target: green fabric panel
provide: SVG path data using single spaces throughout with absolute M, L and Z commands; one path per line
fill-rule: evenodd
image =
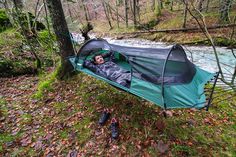
M 150 101 L 163 108 L 164 106 L 162 99 L 161 92 L 161 87 L 152 83 L 138 79 L 134 77 L 132 77 L 131 87 L 130 88 L 130 92 L 149 101 Z
M 215 76 L 213 74 L 196 67 L 196 73 L 193 79 L 189 84 L 175 85 L 169 86 L 165 86 L 164 95 L 165 93 L 165 101 L 168 109 L 169 108 L 192 108 L 192 107 L 196 108 L 200 108 L 204 107 L 206 100 L 206 98 L 204 92 L 204 87 L 207 82 L 208 81 Z

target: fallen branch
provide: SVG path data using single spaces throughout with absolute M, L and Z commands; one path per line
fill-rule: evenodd
M 118 33 L 121 34 L 132 34 L 137 33 L 135 34 L 144 33 L 168 33 L 183 32 L 195 31 L 199 31 L 202 29 L 198 27 L 193 27 L 191 28 L 186 28 L 170 29 L 157 30 L 141 31 L 132 32 Z M 225 25 L 221 25 L 211 26 L 207 27 L 208 30 L 215 29 L 225 28 L 234 27 L 236 26 L 236 24 L 229 24 Z

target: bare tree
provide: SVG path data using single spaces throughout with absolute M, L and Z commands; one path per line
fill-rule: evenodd
M 231 37 L 230 35 L 230 40 L 233 40 L 233 38 L 235 31 L 235 25 L 232 30 Z M 235 24 L 236 22 L 236 17 L 235 15 L 233 23 Z
M 188 9 L 188 1 L 183 2 L 185 3 L 184 12 L 183 26 L 181 27 L 186 28 L 187 17 Z
M 61 1 L 59 0 L 46 0 L 49 12 L 51 17 L 54 30 L 54 31 L 56 35 L 60 50 L 61 62 L 61 70 L 59 74 L 62 79 L 65 75 L 70 73 L 73 69 L 71 65 L 68 60 L 68 57 L 74 55 L 74 51 L 72 43 L 70 37 L 70 35 L 63 11 Z
M 69 4 L 68 0 L 65 2 L 67 3 L 67 7 L 68 11 L 71 21 L 72 22 L 73 22 L 73 18 L 72 13 L 70 8 L 70 4 Z M 74 3 L 73 0 L 72 3 Z
M 87 23 L 89 23 L 89 19 L 88 10 L 84 0 L 82 0 L 82 5 L 85 18 Z
M 138 16 L 138 21 L 140 21 L 140 7 L 139 0 L 137 0 L 136 3 L 136 13 Z
M 109 14 L 107 7 L 107 6 L 104 0 L 102 2 L 102 3 L 105 15 L 106 15 L 106 18 L 109 24 L 111 30 L 113 28 L 111 22 Z
M 37 43 L 38 44 L 35 39 L 36 38 L 34 33 L 32 33 L 32 29 L 30 24 L 29 15 L 30 14 L 24 14 L 23 11 L 23 2 L 20 0 L 13 0 L 14 8 L 14 14 L 15 22 L 18 24 L 15 26 L 19 27 L 27 45 L 28 45 L 30 49 L 30 53 L 33 55 L 36 60 L 37 68 L 41 68 L 41 63 L 40 59 L 36 53 L 35 50 L 33 43 Z
M 194 6 L 193 2 L 191 3 L 192 11 L 189 7 L 186 2 L 188 0 L 183 0 L 184 3 L 187 8 L 187 9 L 190 14 L 195 20 L 198 24 L 198 25 L 201 29 L 203 33 L 210 42 L 212 46 L 213 50 L 216 60 L 217 66 L 219 70 L 219 74 L 221 77 L 220 76 L 221 81 L 225 83 L 225 84 L 229 86 L 236 92 L 236 86 L 234 82 L 235 76 L 236 74 L 233 75 L 231 81 L 226 80 L 223 72 L 222 69 L 218 55 L 215 45 L 214 41 L 207 28 L 204 15 Z
M 220 10 L 220 15 L 219 22 L 222 23 L 228 23 L 230 22 L 229 13 L 232 1 L 233 0 L 220 0 L 220 8 L 219 6 Z
M 119 4 L 118 0 L 116 0 L 116 16 L 117 26 L 119 29 L 119 11 L 118 10 Z
M 205 0 L 200 0 L 198 1 L 198 5 L 197 9 L 201 12 L 203 11 L 203 4 Z
M 209 4 L 210 4 L 210 0 L 207 0 L 206 5 L 206 12 L 208 12 Z
M 136 0 L 133 0 L 133 16 L 134 28 L 138 27 L 137 26 L 137 22 L 136 13 L 137 10 L 136 5 Z
M 128 28 L 128 8 L 129 10 L 128 5 L 128 0 L 125 0 L 125 16 L 126 28 Z

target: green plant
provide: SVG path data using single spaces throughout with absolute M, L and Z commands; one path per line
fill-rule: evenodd
M 40 80 L 38 84 L 37 92 L 33 95 L 33 98 L 39 99 L 43 98 L 43 93 L 46 91 L 51 91 L 53 90 L 52 86 L 51 86 L 54 81 L 55 83 L 56 78 L 58 74 L 58 67 L 54 72 L 48 75 L 49 76 L 42 75 Z
M 0 32 L 4 31 L 5 30 L 10 27 L 11 27 L 11 24 L 9 19 L 6 14 L 5 10 L 1 9 L 0 10 Z

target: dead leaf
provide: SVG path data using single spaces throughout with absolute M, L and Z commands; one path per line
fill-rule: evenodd
M 160 140 L 157 145 L 157 148 L 160 153 L 165 153 L 169 148 L 168 144 L 163 144 L 165 143 L 161 140 Z
M 158 120 L 156 123 L 157 130 L 160 132 L 164 132 L 162 131 L 166 128 L 165 124 L 162 120 Z
M 78 153 L 76 150 L 72 150 L 74 151 L 69 151 L 69 154 L 68 152 L 67 157 L 77 157 Z
M 28 136 L 24 138 L 20 141 L 22 146 L 28 146 L 32 141 L 32 137 L 30 136 Z

